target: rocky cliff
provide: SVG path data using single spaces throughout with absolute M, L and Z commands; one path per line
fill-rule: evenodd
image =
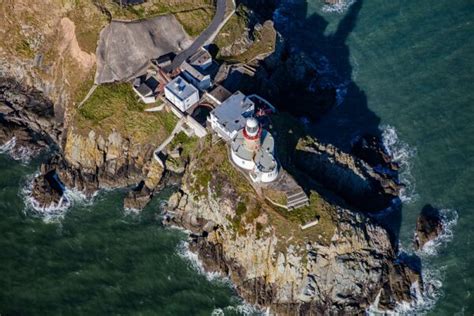
M 229 164 L 227 152 L 223 145 L 214 145 L 206 138 L 191 155 L 183 176 L 181 190 L 171 198 L 166 222 L 193 230 L 191 249 L 197 252 L 208 268 L 230 276 L 240 294 L 248 301 L 261 307 L 269 307 L 278 314 L 305 314 L 325 312 L 360 313 L 371 303 L 378 300 L 380 308 L 392 308 L 399 302 L 412 300 L 410 288 L 413 283 L 421 282 L 419 275 L 400 261 L 386 231 L 361 213 L 330 204 L 313 191 L 309 207 L 292 212 L 272 208 L 256 194 L 245 178 Z M 76 188 L 90 195 L 98 189 L 134 186 L 124 201 L 125 207 L 139 209 L 144 207 L 155 191 L 164 185 L 169 175 L 152 157 L 156 143 L 164 138 L 163 118 L 153 117 L 143 129 L 149 137 L 142 138 L 122 124 L 125 117 L 136 125 L 143 121 L 141 109 L 117 99 L 100 102 L 78 114 L 77 105 L 89 88 L 95 65 L 94 53 L 100 29 L 108 18 L 90 2 L 49 0 L 41 3 L 22 0 L 0 2 L 2 21 L 10 32 L 0 33 L 0 115 L 0 141 L 4 143 L 15 138 L 19 148 L 28 146 L 35 151 L 51 147 L 57 152 L 41 168 L 41 175 L 35 180 L 32 194 L 40 206 L 58 205 L 66 188 Z M 375 173 L 361 162 L 330 147 L 316 142 L 301 149 L 305 161 L 299 167 L 327 176 L 328 182 L 318 179 L 325 185 L 334 185 L 336 193 L 345 192 L 348 200 L 364 198 L 385 202 L 398 192 L 395 184 Z M 268 86 L 269 95 L 278 96 L 277 91 L 287 83 L 288 73 L 298 79 L 293 84 L 297 86 L 315 73 L 301 54 L 288 58 L 282 49 L 275 54 L 272 71 L 257 74 Z M 319 92 L 323 109 L 334 98 L 334 89 Z M 319 224 L 304 230 L 300 227 L 309 218 L 319 218 Z M 79 125 L 76 117 L 80 114 L 89 119 L 88 124 Z M 292 160 L 293 148 L 287 148 L 286 160 Z M 110 114 L 110 107 L 117 103 L 121 106 Z M 268 58 L 265 65 L 272 66 L 272 58 Z M 315 91 L 304 90 L 313 97 Z M 158 132 L 156 122 L 162 123 Z
M 388 234 L 384 229 L 362 214 L 331 205 L 324 201 L 306 210 L 318 214 L 320 219 L 317 225 L 305 230 L 301 230 L 299 221 L 292 216 L 301 210 L 290 212 L 273 209 L 243 188 L 230 182 L 221 183 L 220 174 L 226 168 L 215 149 L 200 151 L 201 157 L 208 154 L 212 155 L 212 166 L 207 167 L 212 171 L 203 184 L 202 163 L 191 163 L 186 170 L 181 191 L 172 196 L 169 202 L 169 211 L 165 223 L 182 226 L 192 231 L 191 249 L 198 252 L 200 258 L 208 269 L 220 272 L 230 277 L 241 296 L 251 303 L 263 308 L 268 307 L 279 315 L 313 314 L 333 312 L 338 313 L 361 313 L 377 299 L 379 308 L 391 308 L 403 301 L 409 302 L 413 299 L 410 290 L 413 283 L 422 283 L 419 274 L 399 261 Z M 232 174 L 236 184 L 243 180 L 238 174 Z M 198 185 L 205 185 L 204 190 L 197 190 Z
M 308 172 L 311 177 L 315 179 L 327 188 L 333 191 L 339 196 L 343 198 L 350 204 L 363 211 L 380 211 L 390 206 L 392 200 L 398 197 L 400 190 L 402 186 L 395 181 L 392 176 L 378 171 L 363 160 L 343 152 L 330 144 L 323 144 L 312 138 L 308 137 L 299 141 L 295 156 L 295 162 L 298 167 Z

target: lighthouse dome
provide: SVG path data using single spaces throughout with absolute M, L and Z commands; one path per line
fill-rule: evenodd
M 247 135 L 251 137 L 253 137 L 257 135 L 259 130 L 259 124 L 256 118 L 251 117 L 247 119 L 245 129 Z

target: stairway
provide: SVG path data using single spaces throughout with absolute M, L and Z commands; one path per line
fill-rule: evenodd
M 309 199 L 305 192 L 299 187 L 299 188 L 286 192 L 287 200 L 287 204 L 288 210 L 294 210 L 299 208 L 305 206 L 309 205 Z

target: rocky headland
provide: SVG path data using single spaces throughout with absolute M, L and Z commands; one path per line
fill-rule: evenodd
M 15 137 L 17 146 L 51 150 L 50 158 L 40 167 L 40 174 L 33 182 L 32 196 L 42 208 L 59 203 L 65 190 L 74 188 L 90 196 L 99 189 L 131 188 L 123 203 L 126 208 L 141 210 L 157 192 L 170 183 L 180 188 L 170 199 L 164 219 L 165 225 L 175 225 L 191 230 L 190 248 L 197 253 L 207 268 L 230 277 L 240 295 L 250 303 L 282 315 L 326 313 L 362 313 L 374 302 L 381 310 L 394 309 L 398 303 L 413 301 L 412 286 L 423 286 L 420 274 L 399 259 L 397 245 L 382 226 L 366 214 L 386 207 L 399 194 L 400 184 L 388 173 L 379 172 L 366 147 L 356 155 L 345 153 L 332 146 L 307 137 L 297 120 L 284 113 L 277 114 L 273 121 L 283 166 L 297 178 L 310 196 L 310 205 L 298 211 L 288 211 L 269 205 L 228 162 L 227 148 L 222 144 L 213 145 L 211 138 L 182 141 L 183 153 L 175 164 L 181 168 L 164 168 L 153 159 L 153 150 L 169 133 L 175 121 L 166 114 L 146 115 L 141 106 L 128 98 L 127 90 L 121 86 L 115 90 L 123 99 L 110 94 L 107 86 L 98 89 L 99 100 L 92 99 L 81 108 L 77 107 L 92 83 L 96 60 L 88 58 L 95 47 L 84 34 L 93 30 L 95 44 L 101 29 L 109 19 L 100 6 L 79 5 L 73 1 L 63 6 L 53 1 L 47 13 L 42 6 L 30 5 L 21 0 L 14 5 L 10 0 L 0 6 L 10 17 L 6 22 L 9 29 L 19 30 L 17 37 L 0 51 L 0 140 L 3 144 Z M 263 61 L 265 65 L 256 73 L 257 87 L 269 98 L 277 98 L 279 89 L 283 84 L 298 87 L 309 78 L 318 78 L 318 74 L 303 55 L 285 56 L 286 49 L 281 41 L 275 48 L 276 53 Z M 334 88 L 314 90 L 304 88 L 304 95 L 316 95 L 317 108 L 323 113 L 335 100 Z M 34 16 L 33 24 L 43 16 L 48 16 L 45 28 L 25 28 L 29 16 Z M 93 29 L 84 30 L 78 12 L 91 18 Z M 315 217 L 319 224 L 304 230 L 300 227 Z M 246 46 L 249 51 L 254 46 L 250 43 L 239 47 L 239 56 Z M 123 123 L 124 117 L 136 124 L 132 126 Z M 272 25 L 262 23 L 257 32 Z M 177 176 L 172 170 L 179 170 L 181 174 Z

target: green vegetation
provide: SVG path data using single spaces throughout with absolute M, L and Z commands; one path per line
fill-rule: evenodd
M 317 241 L 323 244 L 328 244 L 333 236 L 336 226 L 335 207 L 327 202 L 316 192 L 312 191 L 310 195 L 310 203 L 308 206 L 289 211 L 284 209 L 280 209 L 274 208 L 274 212 L 270 213 L 273 223 L 277 229 L 276 230 L 279 235 L 283 236 L 282 240 L 292 235 L 295 240 L 312 241 Z M 318 224 L 305 230 L 301 230 L 300 224 L 301 225 L 309 222 L 315 219 L 319 219 Z
M 187 34 L 194 37 L 199 35 L 201 32 L 205 30 L 210 23 L 215 13 L 213 9 L 209 8 L 198 8 L 198 9 L 176 13 L 175 15 L 178 20 L 182 25 Z
M 235 13 L 228 21 L 221 30 L 217 36 L 214 42 L 220 49 L 227 46 L 231 45 L 237 41 L 245 32 L 249 21 L 249 12 L 247 8 L 243 5 L 239 5 L 236 10 Z
M 181 158 L 188 159 L 188 157 L 189 159 L 196 149 L 198 144 L 198 138 L 196 137 L 189 137 L 183 132 L 179 132 L 181 133 L 176 134 L 172 141 L 171 142 L 168 146 L 168 148 L 172 150 L 179 146 L 182 150 L 181 154 Z
M 76 125 L 79 129 L 88 133 L 90 129 L 107 134 L 115 130 L 126 136 L 133 138 L 137 142 L 148 142 L 152 144 L 159 144 L 167 137 L 174 127 L 177 121 L 174 115 L 165 111 L 159 112 L 142 112 L 146 105 L 139 101 L 129 84 L 125 83 L 118 84 L 107 84 L 98 86 L 93 94 L 82 106 L 78 111 L 76 118 Z
M 75 25 L 75 34 L 80 47 L 83 51 L 95 54 L 101 29 L 108 23 L 106 15 L 102 13 L 95 7 L 91 1 L 85 0 L 75 0 L 73 9 L 68 12 L 67 17 L 73 21 Z
M 21 39 L 19 43 L 16 45 L 15 50 L 19 55 L 25 58 L 29 58 L 30 59 L 34 57 L 35 55 L 35 53 L 31 47 L 31 46 L 27 40 L 23 38 L 24 39 Z
M 220 54 L 216 57 L 219 59 L 231 63 L 248 63 L 260 55 L 267 54 L 273 52 L 275 48 L 276 38 L 276 33 L 271 22 L 268 21 L 263 24 L 261 28 L 254 30 L 253 35 L 255 39 L 253 43 L 243 53 L 232 56 L 224 56 Z M 237 8 L 236 12 L 229 20 L 215 39 L 215 43 L 218 47 L 220 49 L 231 46 L 238 42 L 247 31 L 248 25 L 250 21 L 249 12 L 245 6 L 239 5 Z
M 210 23 L 215 12 L 214 0 L 149 0 L 143 4 L 131 6 L 125 6 L 121 8 L 119 4 L 109 0 L 99 0 L 102 4 L 112 15 L 113 19 L 124 19 L 129 20 L 149 18 L 161 15 L 174 14 L 185 30 L 191 36 L 195 36 L 201 33 Z

